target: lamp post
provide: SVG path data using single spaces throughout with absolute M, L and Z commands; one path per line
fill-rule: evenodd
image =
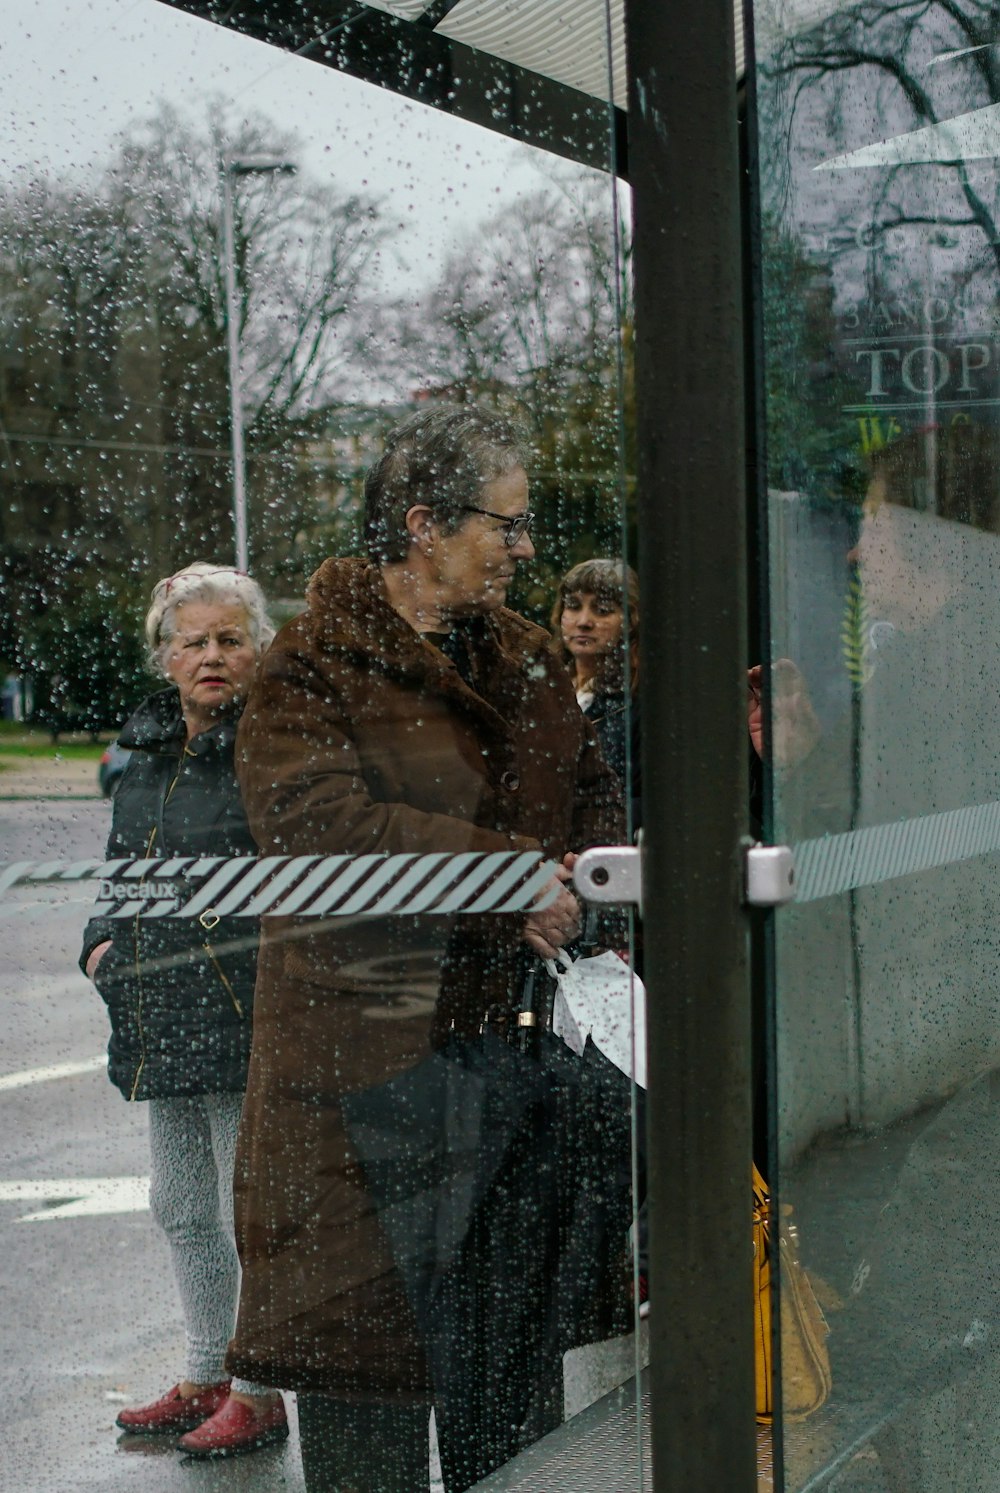
M 219 163 L 222 189 L 223 228 L 223 267 L 225 291 L 230 408 L 235 558 L 236 569 L 248 570 L 248 535 L 246 509 L 245 464 L 240 363 L 238 306 L 236 288 L 233 197 L 232 185 L 234 177 L 258 174 L 294 174 L 297 168 L 292 162 L 260 157 L 236 158 L 222 156 Z

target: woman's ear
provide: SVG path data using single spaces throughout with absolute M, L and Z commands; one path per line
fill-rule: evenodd
M 436 526 L 432 510 L 426 505 L 415 505 L 406 512 L 405 522 L 409 537 L 410 544 L 417 547 L 425 554 L 429 554 L 433 548 Z

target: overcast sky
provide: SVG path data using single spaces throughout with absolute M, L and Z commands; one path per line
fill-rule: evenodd
M 134 122 L 145 120 L 163 99 L 199 122 L 210 97 L 224 98 L 238 120 L 241 111 L 263 113 L 302 140 L 299 164 L 311 177 L 333 181 L 346 191 L 369 190 L 391 203 L 391 217 L 412 228 L 399 248 L 404 260 L 392 267 L 415 284 L 434 273 L 466 229 L 515 196 L 537 189 L 552 171 L 566 169 L 553 158 L 351 78 L 149 0 L 6 0 L 0 54 L 0 161 L 6 181 L 18 185 L 45 173 L 69 179 L 98 175 Z

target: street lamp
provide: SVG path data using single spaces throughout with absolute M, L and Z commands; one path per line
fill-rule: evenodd
M 225 290 L 230 407 L 235 555 L 236 569 L 248 570 L 248 542 L 245 481 L 245 458 L 242 413 L 238 312 L 235 273 L 234 219 L 232 185 L 234 177 L 259 174 L 294 174 L 297 168 L 292 162 L 262 157 L 220 157 L 219 165 L 222 187 L 223 222 L 223 266 Z

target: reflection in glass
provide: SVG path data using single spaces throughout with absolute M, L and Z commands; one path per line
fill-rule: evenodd
M 758 6 L 759 62 L 772 614 L 770 798 L 774 839 L 793 843 L 812 880 L 776 921 L 777 1098 L 772 1097 L 779 1194 L 795 1205 L 804 1260 L 829 1287 L 834 1396 L 820 1416 L 784 1430 L 784 1486 L 800 1488 L 845 1456 L 850 1488 L 992 1488 L 996 1389 L 993 1206 L 981 1173 L 993 1149 L 993 1071 L 999 1062 L 995 1018 L 998 685 L 995 638 L 1000 567 L 996 361 L 997 186 L 990 132 L 997 94 L 994 8 L 975 5 L 886 6 L 878 3 L 799 13 Z

